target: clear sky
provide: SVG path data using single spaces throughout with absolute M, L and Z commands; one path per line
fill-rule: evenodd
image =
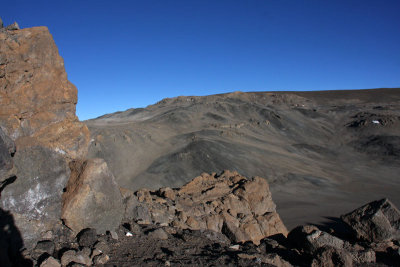
M 387 87 L 400 87 L 400 0 L 394 0 L 227 0 L 143 0 L 139 1 L 66 0 L 45 1 L 41 0 L 12 0 L 1 4 L 0 15 L 6 25 L 16 20 L 22 28 L 43 25 L 49 28 L 64 60 L 69 80 L 78 87 L 77 115 L 82 120 L 121 110 L 146 106 L 167 97 L 183 95 L 204 95 L 236 91 L 309 90 L 353 89 Z

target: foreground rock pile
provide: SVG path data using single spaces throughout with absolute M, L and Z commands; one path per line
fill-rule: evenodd
M 98 234 L 95 229 L 85 229 L 76 235 L 69 229 L 65 228 L 52 238 L 39 241 L 33 250 L 25 253 L 25 264 L 34 264 L 38 266 L 145 266 L 247 266 L 399 266 L 400 258 L 400 245 L 399 234 L 400 212 L 389 200 L 383 199 L 368 204 L 342 217 L 342 221 L 338 221 L 336 226 L 329 228 L 312 225 L 299 226 L 291 231 L 287 237 L 282 234 L 277 234 L 262 238 L 255 243 L 251 241 L 237 242 L 234 236 L 206 229 L 196 230 L 152 223 L 141 221 L 139 225 L 135 220 L 124 220 L 116 231 L 112 231 L 105 234 Z M 356 223 L 346 223 L 360 216 L 364 218 L 363 225 Z M 378 235 L 359 236 L 360 231 L 374 232 Z
M 276 212 L 267 181 L 259 176 L 249 180 L 235 172 L 224 171 L 221 175 L 211 174 L 204 174 L 194 179 L 179 189 L 163 188 L 154 192 L 144 189 L 135 192 L 124 191 L 126 206 L 125 217 L 140 223 L 149 223 L 173 226 L 180 229 L 203 230 L 210 230 L 224 234 L 235 242 L 253 241 L 257 245 L 263 237 L 279 234 L 287 235 L 287 230 Z

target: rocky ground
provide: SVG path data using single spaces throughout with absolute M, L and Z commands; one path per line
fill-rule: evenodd
M 288 234 L 277 234 L 268 236 L 257 241 L 257 246 L 253 241 L 237 242 L 236 238 L 225 231 L 221 233 L 206 229 L 196 230 L 151 223 L 145 223 L 140 219 L 125 219 L 117 230 L 99 236 L 94 229 L 86 228 L 75 236 L 71 230 L 64 227 L 55 237 L 39 241 L 33 250 L 25 252 L 23 256 L 19 254 L 20 266 L 81 266 L 400 266 L 400 212 L 390 201 L 384 199 L 379 201 L 372 202 L 360 208 L 337 219 L 335 223 L 331 228 L 308 225 L 297 227 Z

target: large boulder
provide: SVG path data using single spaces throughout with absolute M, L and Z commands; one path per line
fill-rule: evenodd
M 371 202 L 341 217 L 341 219 L 353 229 L 358 239 L 370 242 L 381 242 L 395 239 L 400 240 L 400 212 L 394 204 L 387 199 L 382 199 L 380 200 Z
M 139 223 L 154 223 L 164 225 L 169 225 L 184 229 L 201 230 L 205 229 L 223 233 L 234 242 L 242 242 L 251 241 L 258 245 L 260 240 L 268 236 L 279 234 L 287 235 L 287 230 L 276 211 L 276 207 L 272 199 L 267 181 L 259 176 L 249 180 L 235 172 L 224 171 L 221 175 L 211 174 L 203 174 L 183 186 L 179 189 L 163 188 L 155 192 L 143 189 L 131 194 L 126 194 L 126 210 L 125 215 L 126 219 L 132 219 Z
M 61 217 L 67 226 L 77 233 L 81 230 L 87 228 L 92 228 L 96 229 L 98 233 L 104 233 L 108 230 L 115 230 L 119 225 L 123 216 L 124 209 L 122 203 L 122 197 L 119 189 L 111 172 L 110 172 L 106 163 L 103 159 L 90 159 L 83 162 L 79 161 L 71 162 L 72 173 L 67 185 L 63 198 L 62 214 Z
M 16 143 L 17 147 L 41 145 L 64 153 L 71 158 L 82 157 L 87 153 L 89 141 L 89 132 L 85 124 L 79 122 L 75 114 L 75 106 L 77 102 L 77 89 L 68 81 L 63 62 L 51 35 L 46 27 L 36 27 L 32 28 L 12 31 L 8 30 L 0 32 L 0 121 L 3 125 L 6 132 Z
M 12 183 L 7 185 L 1 193 L 1 207 L 12 212 L 14 216 L 16 224 L 21 231 L 26 246 L 31 247 L 36 239 L 43 233 L 51 229 L 56 224 L 60 217 L 61 213 L 62 194 L 70 175 L 70 169 L 62 154 L 48 148 L 38 146 L 34 147 L 26 147 L 16 153 L 14 158 L 14 162 L 18 171 L 16 180 Z

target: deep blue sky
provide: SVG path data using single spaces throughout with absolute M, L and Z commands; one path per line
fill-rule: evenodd
M 11 24 L 15 19 L 22 28 L 43 25 L 49 28 L 64 59 L 69 79 L 78 87 L 77 115 L 83 120 L 111 112 L 150 105 L 166 97 L 182 95 L 204 95 L 235 91 L 310 90 L 355 89 L 385 87 L 400 87 L 400 0 L 394 0 L 242 0 L 185 0 L 179 1 L 157 0 L 127 1 L 76 0 L 32 1 L 11 0 L 1 5 L 0 14 L 5 24 Z

